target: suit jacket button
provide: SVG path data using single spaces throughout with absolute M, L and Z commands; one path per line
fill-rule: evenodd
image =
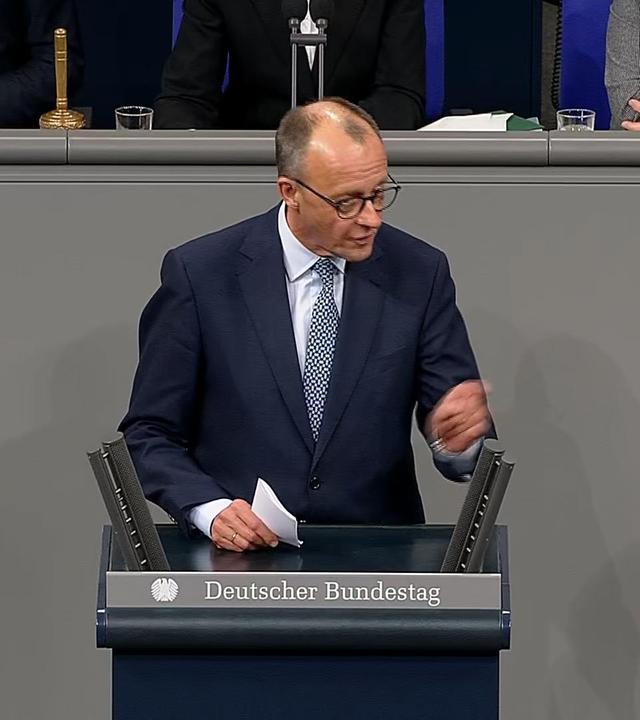
M 319 489 L 321 485 L 321 484 L 320 480 L 318 476 L 313 476 L 311 479 L 310 487 L 315 490 Z

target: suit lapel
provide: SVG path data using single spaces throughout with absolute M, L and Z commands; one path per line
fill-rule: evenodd
M 284 63 L 289 64 L 289 31 L 287 23 L 281 12 L 280 2 L 275 2 L 272 0 L 250 0 L 256 11 L 260 17 L 265 27 L 265 42 L 271 42 L 276 53 Z
M 290 72 L 291 68 L 291 56 L 290 35 L 287 20 L 282 14 L 279 0 L 250 0 L 264 25 L 267 41 L 270 41 L 277 55 Z M 314 83 L 306 52 L 303 47 L 298 49 L 298 94 L 300 98 L 315 97 Z
M 327 87 L 332 78 L 340 59 L 346 48 L 362 12 L 365 8 L 366 0 L 343 0 L 335 3 L 335 9 L 334 16 L 327 30 L 328 37 L 325 58 L 325 87 Z M 316 52 L 313 68 L 313 78 L 317 88 L 318 76 L 318 52 Z
M 312 464 L 315 468 L 338 424 L 354 390 L 368 356 L 379 322 L 384 300 L 384 290 L 380 287 L 383 277 L 379 261 L 383 252 L 376 246 L 371 259 L 362 263 L 348 264 L 345 279 L 343 306 L 331 375 L 331 379 L 323 415 L 323 419 Z
M 277 209 L 264 216 L 265 223 L 258 223 L 250 235 L 246 239 L 240 251 L 244 257 L 238 276 L 243 295 L 264 351 L 285 403 L 309 451 L 313 454 L 314 446 L 304 396 L 288 301 L 281 245 L 277 230 Z

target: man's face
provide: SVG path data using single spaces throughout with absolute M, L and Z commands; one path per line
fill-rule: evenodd
M 356 197 L 368 196 L 388 182 L 387 159 L 383 144 L 372 131 L 363 144 L 356 142 L 339 128 L 318 128 L 312 139 L 305 159 L 304 170 L 300 179 L 319 193 L 335 201 Z M 350 219 L 342 219 L 338 215 L 335 208 L 303 187 L 295 184 L 287 210 L 287 218 L 292 231 L 307 248 L 320 256 L 335 255 L 351 262 L 357 262 L 367 259 L 372 253 L 375 236 L 382 222 L 381 213 L 374 210 L 370 201 L 366 203 L 361 213 Z

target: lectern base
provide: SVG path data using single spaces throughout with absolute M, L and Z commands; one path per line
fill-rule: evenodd
M 184 653 L 133 653 L 113 651 L 113 720 L 180 720 L 191 719 L 242 720 L 246 719 L 275 720 L 302 718 L 306 720 L 349 720 L 360 717 L 373 720 L 497 720 L 499 711 L 499 655 L 462 657 L 382 656 L 219 655 Z

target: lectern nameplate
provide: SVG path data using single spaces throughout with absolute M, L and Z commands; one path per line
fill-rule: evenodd
M 501 610 L 501 575 L 489 573 L 476 574 L 420 573 L 367 573 L 251 572 L 215 573 L 195 572 L 149 573 L 110 571 L 106 574 L 107 608 L 145 608 L 174 606 L 185 608 L 287 608 L 328 609 L 447 610 Z

